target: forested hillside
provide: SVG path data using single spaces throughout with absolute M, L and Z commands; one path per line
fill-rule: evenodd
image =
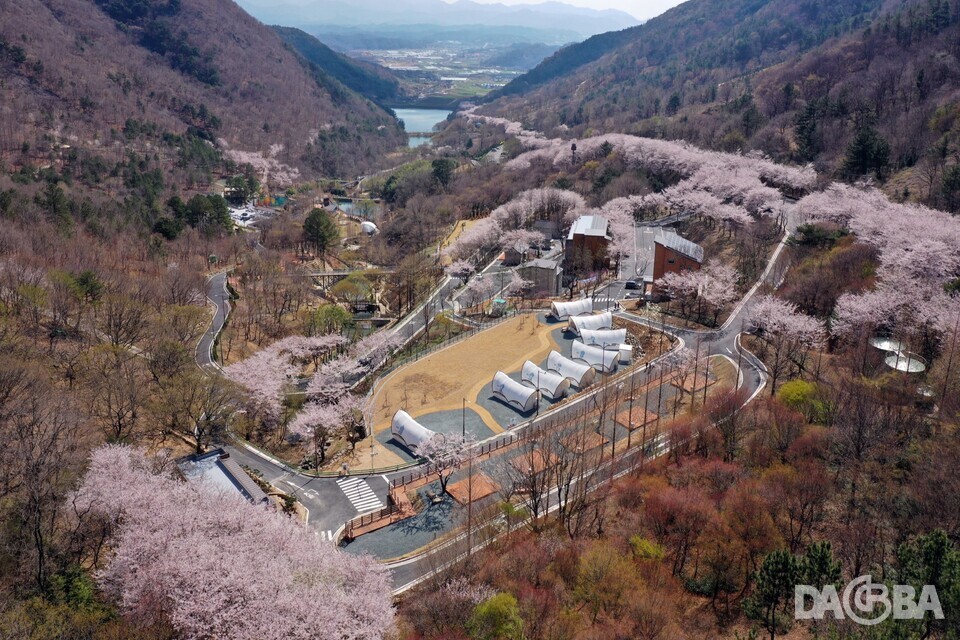
M 881 0 L 842 0 L 838 2 L 811 0 L 800 2 L 789 0 L 741 0 L 719 3 L 712 0 L 691 0 L 639 26 L 617 32 L 604 33 L 565 48 L 530 72 L 508 84 L 498 95 L 518 94 L 547 83 L 565 80 L 568 87 L 576 87 L 579 81 L 568 74 L 609 54 L 611 58 L 602 60 L 595 71 L 602 71 L 604 85 L 613 84 L 636 87 L 667 82 L 678 87 L 710 70 L 743 72 L 776 62 L 793 52 L 809 48 L 832 36 L 857 26 L 882 4 Z
M 376 102 L 395 100 L 403 95 L 399 80 L 387 69 L 374 64 L 350 58 L 333 50 L 313 36 L 299 29 L 280 26 L 272 27 L 281 38 L 300 53 L 306 60 L 317 68 L 318 72 L 332 77 L 354 91 Z
M 389 114 L 300 58 L 273 32 L 228 0 L 171 0 L 163 2 L 121 2 L 113 0 L 13 0 L 0 4 L 0 162 L 9 171 L 33 172 L 47 166 L 74 180 L 112 192 L 143 191 L 129 187 L 154 171 L 150 192 L 205 185 L 226 162 L 250 163 L 274 184 L 282 184 L 299 174 L 351 175 L 402 142 L 399 127 Z
M 565 49 L 504 89 L 505 95 L 484 110 L 521 118 L 530 127 L 571 137 L 592 131 L 627 132 L 653 137 L 682 138 L 704 146 L 726 150 L 761 150 L 782 161 L 816 162 L 819 169 L 851 181 L 867 174 L 886 183 L 887 192 L 900 198 L 918 199 L 957 209 L 960 169 L 952 170 L 956 90 L 960 85 L 956 43 L 960 4 L 950 0 L 922 0 L 892 3 L 864 1 L 834 3 L 781 1 L 722 3 L 694 0 L 638 27 L 616 34 L 608 34 Z M 627 40 L 584 66 L 576 67 L 580 49 L 606 37 L 608 42 Z

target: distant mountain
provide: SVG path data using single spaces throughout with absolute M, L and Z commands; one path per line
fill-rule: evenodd
M 551 30 L 526 27 L 474 25 L 440 26 L 433 24 L 363 25 L 359 26 L 316 24 L 301 27 L 335 50 L 340 51 L 405 49 L 429 49 L 441 44 L 455 43 L 461 47 L 472 48 L 497 48 L 508 47 L 514 44 L 545 44 L 556 47 L 580 40 L 583 36 L 572 30 Z
M 394 25 L 427 24 L 439 26 L 471 25 L 528 27 L 543 30 L 573 32 L 582 37 L 635 25 L 639 22 L 627 13 L 614 10 L 597 10 L 581 8 L 555 1 L 523 5 L 483 4 L 466 0 L 449 3 L 438 0 L 238 0 L 245 9 L 264 22 L 304 28 L 321 25 Z
M 376 163 L 405 140 L 397 122 L 389 114 L 336 79 L 334 74 L 304 60 L 274 32 L 250 16 L 230 0 L 6 0 L 0 4 L 0 164 L 8 168 L 53 166 L 85 183 L 111 182 L 119 174 L 132 190 L 149 171 L 165 188 L 202 186 L 231 161 L 271 169 L 273 179 L 299 171 L 304 178 L 317 175 L 355 175 Z
M 380 104 L 400 99 L 405 97 L 399 81 L 388 69 L 372 63 L 353 59 L 343 54 L 336 52 L 313 36 L 296 28 L 276 26 L 272 28 L 306 60 L 317 67 L 319 72 L 327 74 L 354 91 Z

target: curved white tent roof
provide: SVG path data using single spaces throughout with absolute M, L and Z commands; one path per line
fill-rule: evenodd
M 592 384 L 595 378 L 595 370 L 590 366 L 567 358 L 556 351 L 551 351 L 547 360 L 547 369 L 551 372 L 556 373 L 571 381 L 571 383 L 582 389 Z
M 594 315 L 575 317 L 571 316 L 568 321 L 567 330 L 579 335 L 584 330 L 590 330 L 611 329 L 613 325 L 613 317 L 610 311 Z
M 601 329 L 597 330 L 585 329 L 581 329 L 580 334 L 580 338 L 583 343 L 590 346 L 598 346 L 605 349 L 619 349 L 621 345 L 626 342 L 626 329 Z
M 374 235 L 380 232 L 376 224 L 370 221 L 362 221 L 360 227 L 362 232 L 368 235 Z
M 619 356 L 619 350 L 605 350 L 599 347 L 586 345 L 576 339 L 572 344 L 571 353 L 572 359 L 584 362 L 600 372 L 612 372 L 616 367 Z
M 576 301 L 564 302 L 555 301 L 551 303 L 551 314 L 559 320 L 567 319 L 569 317 L 584 314 L 589 314 L 593 312 L 593 301 L 587 297 Z
M 523 381 L 538 389 L 543 393 L 554 399 L 561 398 L 570 386 L 570 380 L 558 373 L 543 370 L 534 363 L 528 360 L 524 364 L 522 368 L 521 377 Z
M 524 413 L 537 407 L 539 399 L 539 391 L 514 380 L 504 373 L 499 371 L 494 376 L 491 386 L 494 396 L 509 405 Z
M 393 417 L 391 427 L 391 432 L 394 438 L 400 442 L 408 449 L 414 452 L 425 442 L 431 439 L 436 433 L 428 429 L 419 423 L 403 410 L 398 410 Z

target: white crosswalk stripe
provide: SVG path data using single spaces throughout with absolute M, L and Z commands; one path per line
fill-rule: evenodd
M 330 530 L 324 530 L 326 531 L 320 530 L 322 531 L 315 531 L 315 533 L 321 540 L 326 541 L 334 541 L 334 531 Z
M 337 484 L 360 514 L 384 507 L 383 503 L 375 494 L 366 481 L 361 478 L 342 478 L 337 480 Z

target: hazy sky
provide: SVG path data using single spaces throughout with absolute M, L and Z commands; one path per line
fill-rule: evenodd
M 617 9 L 627 12 L 639 19 L 647 19 L 660 14 L 672 7 L 681 4 L 682 0 L 561 0 L 567 4 L 598 9 Z M 493 3 L 500 3 L 509 5 L 520 4 L 536 4 L 536 0 L 474 0 L 474 1 L 488 4 Z

